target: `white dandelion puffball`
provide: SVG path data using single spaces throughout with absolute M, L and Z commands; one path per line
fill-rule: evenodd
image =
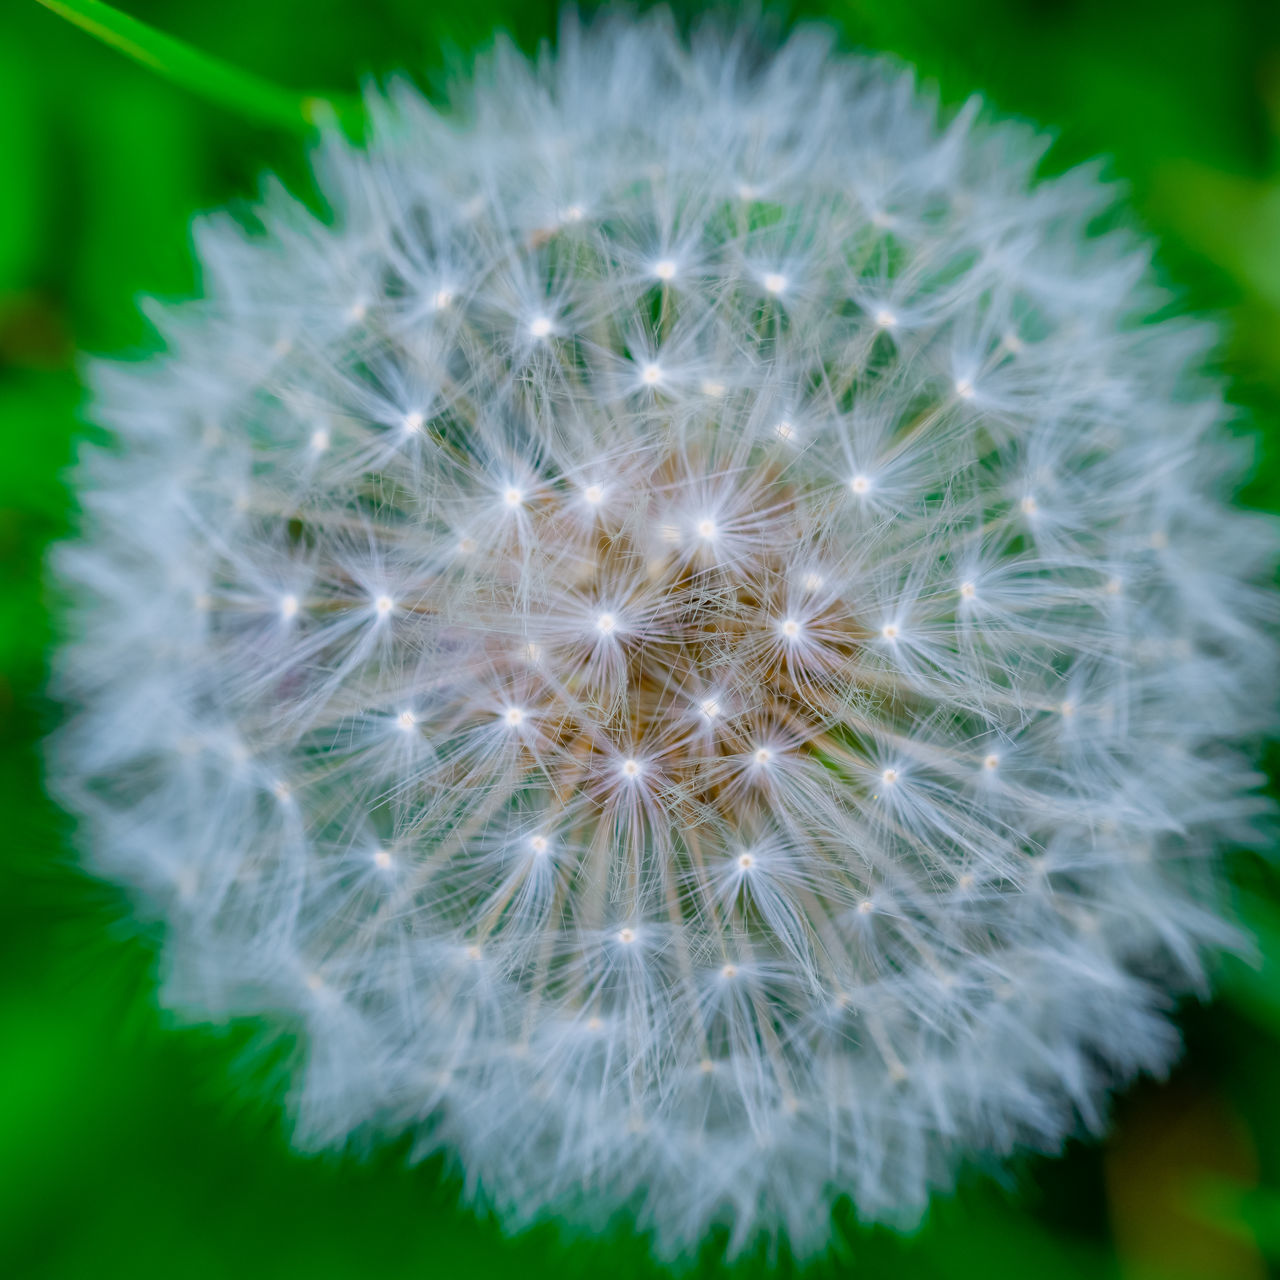
M 1025 127 L 939 111 L 906 74 L 803 30 L 770 52 L 722 27 L 684 43 L 667 17 L 614 18 L 564 31 L 536 65 L 501 43 L 440 112 L 403 81 L 373 99 L 367 145 L 328 136 L 317 153 L 324 219 L 269 186 L 253 230 L 222 216 L 197 223 L 203 300 L 152 310 L 168 351 L 140 362 L 94 366 L 94 415 L 116 438 L 81 461 L 82 533 L 55 561 L 74 602 L 56 687 L 73 712 L 53 748 L 54 786 L 83 821 L 94 865 L 166 925 L 167 1002 L 202 1017 L 266 1014 L 301 1037 L 292 1094 L 298 1143 L 312 1147 L 411 1133 L 415 1154 L 448 1149 L 508 1225 L 550 1214 L 591 1226 L 622 1210 L 670 1256 L 724 1226 L 730 1251 L 777 1232 L 802 1251 L 824 1246 L 839 1196 L 862 1218 L 909 1225 L 958 1166 L 1096 1127 L 1110 1087 L 1175 1055 L 1169 997 L 1198 983 L 1205 952 L 1231 938 L 1217 903 L 1214 849 L 1251 836 L 1259 806 L 1245 742 L 1270 719 L 1272 650 L 1261 623 L 1273 543 L 1269 524 L 1226 507 L 1241 464 L 1219 385 L 1200 374 L 1213 330 L 1149 316 L 1164 303 L 1135 237 L 1099 227 L 1115 198 L 1093 169 L 1037 181 L 1042 139 Z

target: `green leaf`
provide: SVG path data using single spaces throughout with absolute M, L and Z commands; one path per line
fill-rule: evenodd
M 333 119 L 358 132 L 364 114 L 356 98 L 327 99 L 317 95 L 297 95 L 248 72 L 237 69 L 96 0 L 39 0 L 45 7 L 134 60 L 198 94 L 247 116 L 284 128 L 304 129 Z

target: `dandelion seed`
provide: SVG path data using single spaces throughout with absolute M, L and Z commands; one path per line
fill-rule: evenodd
M 101 868 L 168 924 L 167 997 L 187 1012 L 285 1022 L 300 1042 L 289 1090 L 302 1147 L 400 1131 L 410 1150 L 448 1146 L 508 1224 L 557 1215 L 591 1227 L 636 1209 L 660 1254 L 691 1256 L 718 1225 L 735 1253 L 784 1232 L 798 1256 L 824 1249 L 837 1197 L 868 1221 L 911 1224 L 963 1162 L 988 1163 L 1020 1143 L 1055 1149 L 1114 1081 L 1170 1065 L 1167 1010 L 1226 932 L 1215 919 L 1216 849 L 1258 823 L 1249 753 L 1272 719 L 1276 646 L 1268 631 L 1275 531 L 1224 506 L 1236 456 L 1220 390 L 1203 371 L 1213 329 L 1164 319 L 1141 244 L 1090 233 L 1108 195 L 1088 172 L 1040 184 L 1038 143 L 964 112 L 944 119 L 902 71 L 838 54 L 813 31 L 764 54 L 756 28 L 680 42 L 667 19 L 617 15 L 566 36 L 535 70 L 504 46 L 447 107 L 429 109 L 399 82 L 360 145 L 328 126 L 318 181 L 333 217 L 322 224 L 273 193 L 253 233 L 218 219 L 200 230 L 207 300 L 159 312 L 164 359 L 93 368 L 94 412 L 114 443 L 83 449 L 81 538 L 52 562 L 73 607 L 54 675 L 70 719 L 51 746 L 49 775 Z

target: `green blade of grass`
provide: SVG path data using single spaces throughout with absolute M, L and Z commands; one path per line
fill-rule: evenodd
M 357 98 L 339 99 L 293 93 L 249 72 L 235 68 L 141 22 L 98 0 L 37 0 L 40 4 L 113 48 L 189 90 L 236 111 L 273 125 L 293 129 L 305 129 L 328 120 L 336 120 L 352 131 L 358 130 L 363 113 Z

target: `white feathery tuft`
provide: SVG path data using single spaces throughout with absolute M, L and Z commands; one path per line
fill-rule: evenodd
M 55 561 L 76 602 L 57 687 L 75 712 L 53 746 L 55 786 L 86 823 L 93 864 L 168 922 L 169 1002 L 202 1016 L 271 1011 L 304 1033 L 295 1091 L 297 1140 L 307 1147 L 406 1131 L 459 1153 L 473 1188 L 515 1225 L 555 1212 L 588 1225 L 625 1206 L 669 1256 L 727 1223 L 730 1251 L 779 1231 L 802 1253 L 826 1244 L 831 1200 L 847 1193 L 861 1217 L 909 1225 L 963 1158 L 1057 1144 L 1080 1125 L 1096 1128 L 1107 1089 L 1174 1056 L 1167 995 L 1200 982 L 1200 957 L 1232 936 L 1216 905 L 1214 848 L 1250 836 L 1260 810 L 1245 740 L 1270 722 L 1274 648 L 1262 628 L 1274 529 L 1224 505 L 1241 465 L 1218 384 L 1198 374 L 1215 331 L 1176 320 L 1143 322 L 1163 301 L 1147 275 L 1148 248 L 1125 233 L 1086 234 L 1114 199 L 1092 169 L 1036 181 L 1042 138 L 966 108 L 946 122 L 909 76 L 880 60 L 840 57 L 811 29 L 763 55 L 750 35 L 707 29 L 688 47 L 665 16 L 564 23 L 558 49 L 532 64 L 501 42 L 442 114 L 402 80 L 374 100 L 367 148 L 328 136 L 316 164 L 333 217 L 323 222 L 270 186 L 253 232 L 219 216 L 197 224 L 204 299 L 154 311 L 167 354 L 94 369 L 96 415 L 118 446 L 87 450 L 79 472 L 84 531 Z

